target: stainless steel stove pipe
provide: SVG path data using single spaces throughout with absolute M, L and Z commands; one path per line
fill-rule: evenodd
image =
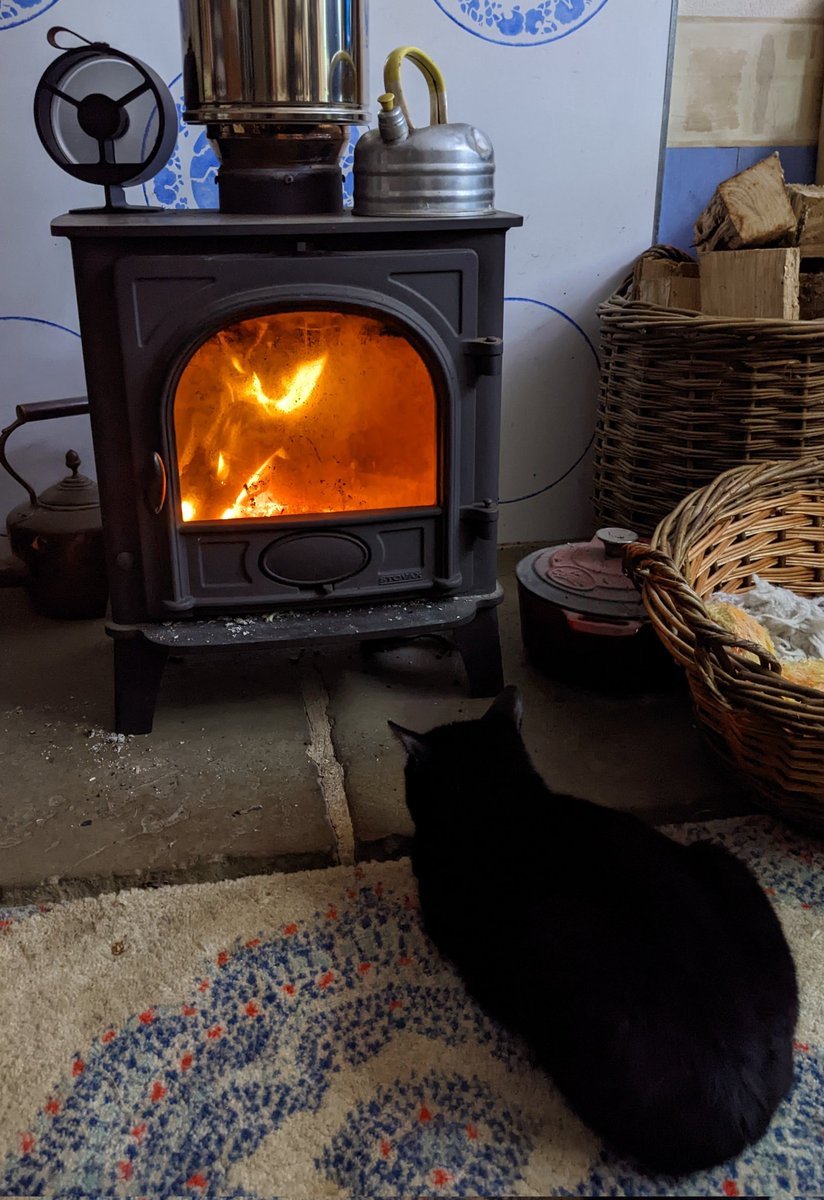
M 185 120 L 200 123 L 355 124 L 369 122 L 366 41 L 366 0 L 180 0 L 184 61 Z

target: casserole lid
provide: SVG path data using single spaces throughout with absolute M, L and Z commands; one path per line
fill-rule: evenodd
M 520 582 L 531 592 L 561 607 L 578 613 L 606 618 L 644 620 L 646 616 L 641 596 L 623 571 L 623 549 L 639 539 L 633 531 L 615 527 L 606 527 L 598 530 L 590 542 L 572 542 L 534 552 L 518 564 L 517 575 Z

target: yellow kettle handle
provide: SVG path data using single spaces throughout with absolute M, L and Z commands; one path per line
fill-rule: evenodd
M 426 78 L 430 99 L 430 124 L 447 124 L 447 98 L 445 81 L 439 68 L 427 54 L 418 48 L 411 46 L 404 46 L 396 49 L 389 54 L 384 67 L 384 92 L 392 94 L 402 111 L 410 129 L 414 128 L 403 92 L 401 81 L 401 70 L 403 63 L 407 58 L 419 68 Z

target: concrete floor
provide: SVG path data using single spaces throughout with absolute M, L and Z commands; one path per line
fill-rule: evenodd
M 394 649 L 308 652 L 276 658 L 252 652 L 188 658 L 168 664 L 152 735 L 123 737 L 112 733 L 111 647 L 100 622 L 58 622 L 34 615 L 20 589 L 0 589 L 0 728 L 2 735 L 0 794 L 0 903 L 75 895 L 127 885 L 224 877 L 274 869 L 287 870 L 404 852 L 411 829 L 403 800 L 402 753 L 386 726 L 387 716 L 416 729 L 483 712 L 488 702 L 467 700 L 461 660 L 438 643 L 409 643 Z M 513 569 L 526 546 L 501 551 L 500 574 L 507 596 L 500 615 L 506 679 L 521 686 L 525 701 L 524 736 L 536 763 L 552 787 L 635 812 L 656 823 L 750 812 L 753 802 L 725 776 L 694 727 L 685 688 L 631 698 L 603 696 L 552 681 L 524 663 Z

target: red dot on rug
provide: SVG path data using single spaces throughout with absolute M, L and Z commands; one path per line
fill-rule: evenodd
M 122 1160 L 117 1163 L 117 1167 L 120 1179 L 128 1181 L 132 1178 L 133 1172 L 133 1166 L 131 1162 L 127 1160 Z
M 334 973 L 330 970 L 325 973 L 318 981 L 318 988 L 324 989 L 332 983 L 334 979 Z
M 220 1038 L 223 1033 L 223 1027 L 218 1024 L 207 1030 L 207 1038 L 214 1040 Z
M 368 962 L 363 962 L 359 964 L 358 970 L 363 974 L 368 973 L 371 969 L 372 964 Z
M 430 1112 L 426 1106 L 422 1106 L 419 1112 L 419 1122 L 429 1122 L 432 1118 Z
M 282 990 L 289 995 L 294 995 L 295 991 L 295 986 L 291 984 L 284 985 Z
M 139 1020 L 142 1024 L 147 1025 L 153 1022 L 155 1018 L 155 1014 L 153 1009 L 150 1008 L 139 1014 Z
M 203 992 L 209 989 L 210 985 L 209 980 L 202 980 L 198 986 L 199 991 Z
M 724 1194 L 729 1197 L 735 1197 L 739 1195 L 737 1183 L 731 1179 L 726 1179 L 722 1186 Z
M 251 1001 L 245 1005 L 245 1014 L 250 1017 L 257 1017 L 260 1013 L 260 1009 L 256 1003 Z
M 451 1181 L 452 1176 L 445 1170 L 441 1168 L 433 1170 L 433 1182 L 435 1186 L 442 1187 Z
M 187 1070 L 192 1066 L 193 1060 L 193 1056 L 187 1052 L 182 1058 L 180 1062 L 180 1068 L 183 1072 Z
M 45 1106 L 45 1110 L 48 1114 L 52 1115 L 56 1115 L 60 1109 L 60 1105 L 58 1101 L 54 1100 L 50 1100 Z
M 158 1102 L 166 1096 L 167 1090 L 165 1086 L 158 1081 L 154 1082 L 151 1093 L 151 1098 L 153 1102 Z
M 476 1140 L 478 1136 L 477 1129 L 473 1124 L 469 1124 L 465 1127 L 465 1131 L 468 1139 L 472 1140 Z
M 73 1060 L 72 1069 L 72 1075 L 75 1077 L 79 1076 L 85 1070 L 85 1064 L 80 1058 Z
M 131 1135 L 139 1141 L 143 1138 L 147 1127 L 145 1123 L 142 1123 L 131 1129 Z
M 255 948 L 261 944 L 261 938 L 253 938 L 246 942 L 245 945 L 246 948 Z
M 294 935 L 297 931 L 298 927 L 296 923 L 291 923 L 285 926 L 283 931 L 286 936 Z
M 229 956 L 228 952 L 224 950 L 219 953 L 217 957 L 217 965 L 221 967 L 225 965 L 229 961 Z
M 327 918 L 331 920 L 337 919 L 337 910 L 335 906 L 331 906 L 328 910 L 326 914 Z
M 388 1158 L 391 1153 L 391 1144 L 385 1140 L 381 1142 L 380 1149 L 381 1154 L 383 1158 Z
M 183 1015 L 189 1017 L 196 1015 L 197 1011 L 198 1011 L 196 1007 L 187 1005 L 183 1005 L 181 1010 Z
M 116 1030 L 107 1030 L 101 1037 L 101 1041 L 105 1044 L 111 1043 L 116 1036 Z
M 202 1189 L 206 1188 L 208 1182 L 205 1176 L 200 1173 L 194 1173 L 186 1183 L 187 1187 Z
M 35 1143 L 34 1136 L 30 1133 L 25 1133 L 21 1135 L 20 1143 L 21 1153 L 24 1155 L 29 1154 L 34 1147 Z

